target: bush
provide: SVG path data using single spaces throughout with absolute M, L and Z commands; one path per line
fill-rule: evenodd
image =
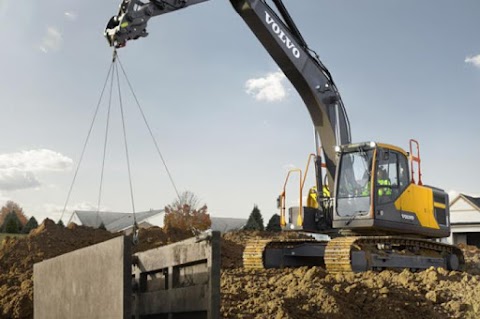
M 272 232 L 279 232 L 282 230 L 280 224 L 280 215 L 276 214 L 274 214 L 270 219 L 267 225 L 266 230 Z

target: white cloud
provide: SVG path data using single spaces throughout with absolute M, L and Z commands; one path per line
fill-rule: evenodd
M 45 149 L 41 149 L 5 154 L 0 154 L 0 190 L 6 190 L 8 191 L 39 187 L 41 184 L 36 175 L 36 173 L 58 171 L 63 171 L 71 169 L 73 162 L 71 159 L 59 153 Z
M 48 27 L 45 35 L 42 40 L 42 42 L 40 45 L 39 49 L 45 53 L 58 51 L 60 48 L 63 40 L 60 31 L 54 27 Z
M 32 172 L 15 169 L 0 169 L 0 189 L 9 191 L 25 189 L 39 187 L 40 183 Z
M 65 17 L 69 20 L 74 21 L 76 20 L 78 16 L 75 12 L 71 11 L 66 11 L 68 12 L 64 12 Z
M 40 149 L 38 150 L 34 150 L 5 154 L 0 154 L 0 170 L 5 169 L 18 169 L 26 171 L 61 171 L 72 168 L 73 160 L 57 152 L 46 149 Z
M 466 57 L 464 61 L 465 63 L 469 63 L 474 65 L 475 66 L 480 68 L 480 53 L 479 55 Z
M 280 101 L 286 98 L 287 95 L 287 91 L 285 87 L 285 82 L 286 76 L 280 71 L 268 74 L 264 77 L 251 79 L 247 80 L 245 85 L 247 94 L 254 96 L 256 100 L 261 101 L 273 102 Z

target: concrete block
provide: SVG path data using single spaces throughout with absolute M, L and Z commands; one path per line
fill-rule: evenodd
M 122 236 L 102 243 L 81 249 L 38 263 L 34 265 L 34 319 L 62 319 L 66 318 L 73 319 L 95 318 L 108 319 L 131 319 L 131 311 L 132 290 L 131 281 L 132 275 L 131 271 L 132 259 L 130 240 L 126 237 Z
M 201 239 L 193 238 L 177 243 L 135 254 L 136 263 L 133 268 L 133 272 L 137 286 L 134 292 L 134 300 L 133 313 L 137 319 L 146 318 L 165 318 L 214 319 L 219 318 L 220 312 L 220 232 L 212 232 L 209 236 Z

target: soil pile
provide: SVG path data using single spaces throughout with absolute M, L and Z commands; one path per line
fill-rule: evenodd
M 327 274 L 321 267 L 251 271 L 242 268 L 242 254 L 247 241 L 254 238 L 299 238 L 296 233 L 235 232 L 222 235 L 221 318 L 280 318 L 284 319 L 333 318 L 384 318 L 388 319 L 419 318 L 480 318 L 480 250 L 475 247 L 462 247 L 466 256 L 467 272 L 449 272 L 442 269 L 429 269 L 419 273 L 384 271 L 379 273 L 369 272 L 358 274 Z M 107 240 L 119 235 L 96 229 L 74 225 L 64 228 L 47 220 L 26 238 L 5 240 L 0 249 L 0 318 L 33 318 L 33 284 L 32 280 L 33 264 L 77 249 Z M 161 228 L 153 227 L 139 231 L 139 244 L 133 248 L 135 252 L 142 251 L 161 246 L 184 238 L 187 234 L 167 233 Z
M 246 241 L 250 236 L 263 237 L 263 234 L 241 233 L 224 234 L 223 248 L 233 248 L 231 254 L 222 250 L 222 259 L 226 254 L 229 258 L 228 266 L 222 268 L 221 286 L 222 298 L 221 313 L 223 318 L 269 318 L 296 319 L 319 318 L 339 319 L 360 318 L 396 319 L 427 318 L 480 318 L 480 249 L 471 246 L 461 247 L 464 251 L 467 265 L 465 272 L 449 271 L 431 268 L 421 272 L 413 273 L 407 270 L 400 272 L 389 271 L 360 273 L 328 274 L 320 267 L 305 267 L 294 269 L 246 270 L 241 267 L 241 256 Z M 223 260 L 222 265 L 226 266 Z
M 110 239 L 118 235 L 116 235 L 104 230 L 94 229 L 73 224 L 66 228 L 62 226 L 57 225 L 52 221 L 47 219 L 36 229 L 31 232 L 27 237 L 18 239 L 6 237 L 3 242 L 0 249 L 0 318 L 29 318 L 33 317 L 33 283 L 32 279 L 33 271 L 33 264 L 68 252 Z
M 71 224 L 67 227 L 56 225 L 52 220 L 46 219 L 39 227 L 33 230 L 26 238 L 7 238 L 0 244 L 0 319 L 15 318 L 33 318 L 33 264 L 48 259 L 82 248 L 108 240 L 121 235 L 122 233 L 113 234 L 104 230 Z M 158 227 L 153 227 L 139 230 L 139 243 L 132 248 L 134 252 L 144 251 L 191 237 L 191 233 L 186 231 L 174 230 L 167 232 Z

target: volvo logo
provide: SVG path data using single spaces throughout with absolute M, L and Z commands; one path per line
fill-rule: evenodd
M 273 31 L 286 46 L 292 53 L 297 59 L 300 58 L 300 52 L 291 39 L 287 37 L 285 33 L 269 14 L 265 11 L 266 17 L 266 23 L 271 26 L 271 27 Z
M 415 220 L 415 217 L 412 215 L 410 215 L 404 214 L 402 212 L 401 217 L 406 220 L 413 221 Z

